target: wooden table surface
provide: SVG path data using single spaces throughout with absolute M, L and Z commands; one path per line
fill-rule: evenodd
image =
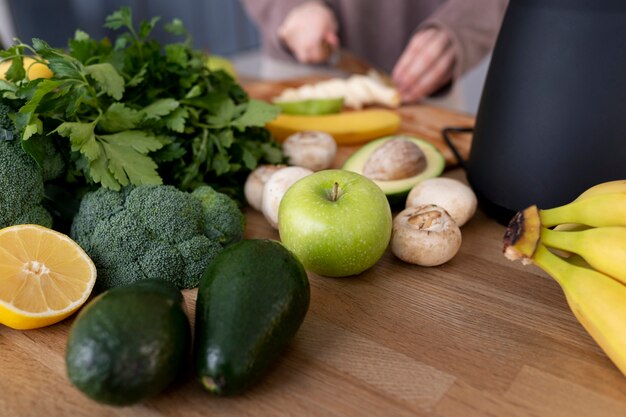
M 309 313 L 293 342 L 275 367 L 260 384 L 241 397 L 216 398 L 203 391 L 190 373 L 162 394 L 139 405 L 123 408 L 106 407 L 88 399 L 70 384 L 65 374 L 64 349 L 72 318 L 47 328 L 21 332 L 4 327 L 0 328 L 0 417 L 114 416 L 424 416 L 455 417 L 488 416 L 626 416 L 626 380 L 573 317 L 558 285 L 538 269 L 511 262 L 503 258 L 501 240 L 505 228 L 478 211 L 474 218 L 462 228 L 463 245 L 455 258 L 443 266 L 427 268 L 403 264 L 388 251 L 374 267 L 357 277 L 336 279 L 309 274 L 312 295 Z M 279 238 L 260 214 L 248 209 L 246 238 Z M 193 320 L 196 290 L 187 290 L 185 296 Z M 464 179 L 461 169 L 452 169 L 444 175 Z M 351 150 L 343 149 L 336 163 Z

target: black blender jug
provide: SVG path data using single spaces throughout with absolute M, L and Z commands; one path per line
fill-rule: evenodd
M 465 163 L 468 179 L 487 213 L 504 223 L 517 211 L 535 203 L 540 208 L 555 207 L 569 202 L 590 186 L 613 179 L 626 179 L 626 0 L 510 0 L 492 57 L 479 107 L 469 159 Z

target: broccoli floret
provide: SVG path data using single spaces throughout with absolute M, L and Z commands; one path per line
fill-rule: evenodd
M 163 241 L 155 241 L 147 250 L 143 251 L 142 255 L 138 258 L 138 262 L 141 269 L 146 278 L 169 281 L 180 288 L 186 288 L 186 284 L 189 280 L 181 269 L 185 267 L 186 261 L 183 257 L 177 250 L 175 246 Z
M 176 245 L 176 248 L 185 260 L 185 267 L 184 276 L 201 276 L 206 268 L 205 258 L 213 259 L 223 250 L 223 246 L 218 242 L 203 235 L 200 235 Z
M 42 225 L 46 227 L 52 227 L 53 221 L 51 214 L 42 206 L 37 205 L 31 208 L 15 219 L 14 224 L 35 224 Z
M 0 140 L 12 140 L 14 137 L 14 123 L 10 116 L 14 112 L 7 104 L 0 102 Z
M 37 152 L 36 156 L 32 155 L 36 160 L 41 169 L 44 182 L 50 181 L 60 177 L 65 171 L 66 167 L 64 159 L 54 143 L 54 135 L 50 137 L 42 135 L 36 135 L 28 139 L 28 143 L 33 152 Z
M 0 229 L 11 225 L 28 223 L 37 224 L 48 227 L 52 227 L 52 217 L 41 205 L 44 194 L 43 176 L 40 169 L 35 162 L 22 148 L 19 140 L 0 140 Z
M 138 187 L 129 194 L 126 200 L 126 206 L 145 226 L 151 234 L 160 236 L 173 245 L 182 242 L 203 233 L 204 222 L 202 216 L 202 208 L 200 202 L 192 198 L 186 193 L 182 192 L 174 187 L 153 186 L 151 187 Z
M 117 192 L 102 187 L 96 191 L 85 194 L 81 201 L 79 211 L 74 218 L 72 223 L 71 232 L 72 238 L 88 252 L 92 251 L 91 245 L 92 237 L 96 228 L 102 221 L 114 215 L 115 213 L 124 209 L 125 195 L 121 192 Z
M 28 139 L 25 143 L 28 154 L 35 159 L 41 169 L 44 182 L 58 178 L 65 172 L 65 162 L 61 154 L 53 142 L 55 135 L 49 136 L 36 134 Z M 19 136 L 12 118 L 16 111 L 9 105 L 5 102 L 0 102 L 0 140 L 14 140 L 19 143 Z
M 101 290 L 145 279 L 158 279 L 172 282 L 180 288 L 196 287 L 206 267 L 224 247 L 216 237 L 206 234 L 205 214 L 201 202 L 190 194 L 169 185 L 128 187 L 119 192 L 103 188 L 85 194 L 71 228 L 71 236 L 83 247 L 93 260 L 98 270 L 97 289 Z
M 243 214 L 239 209 L 235 201 L 225 194 L 217 192 L 212 188 L 208 186 L 201 186 L 192 192 L 192 195 L 198 199 L 202 204 L 204 210 L 205 228 L 205 234 L 212 239 L 217 239 L 224 246 L 228 246 L 239 241 L 243 238 L 245 227 L 245 218 Z

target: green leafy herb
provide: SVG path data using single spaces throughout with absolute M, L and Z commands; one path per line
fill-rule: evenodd
M 110 63 L 100 63 L 91 65 L 85 67 L 85 72 L 95 80 L 100 88 L 100 90 L 117 100 L 121 100 L 124 90 L 124 80 Z
M 207 56 L 191 46 L 191 38 L 180 20 L 175 19 L 164 28 L 175 35 L 184 37 L 183 41 L 162 45 L 149 36 L 160 20 L 155 18 L 142 22 L 137 29 L 133 26 L 131 9 L 123 7 L 106 18 L 105 27 L 121 31 L 115 40 L 97 40 L 78 29 L 65 50 L 53 48 L 42 39 L 33 39 L 32 45 L 20 43 L 0 52 L 0 60 L 13 59 L 12 64 L 6 74 L 7 81 L 0 82 L 0 95 L 22 103 L 15 122 L 23 141 L 36 134 L 66 137 L 72 178 L 114 189 L 130 184 L 172 184 L 184 189 L 191 189 L 203 184 L 208 184 L 239 197 L 246 175 L 260 163 L 277 163 L 284 160 L 280 149 L 263 126 L 278 114 L 278 108 L 260 101 L 251 100 L 237 82 L 223 71 L 212 71 L 206 66 Z M 23 66 L 23 58 L 29 52 L 37 61 L 46 63 L 54 73 L 53 79 L 28 81 Z

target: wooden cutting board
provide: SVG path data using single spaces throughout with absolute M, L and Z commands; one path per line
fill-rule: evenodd
M 436 267 L 421 267 L 400 262 L 389 249 L 375 266 L 356 277 L 336 279 L 309 273 L 311 300 L 308 315 L 294 339 L 275 366 L 260 383 L 245 394 L 229 398 L 216 398 L 203 391 L 189 367 L 186 375 L 160 395 L 130 407 L 108 407 L 90 400 L 69 382 L 65 367 L 65 347 L 74 316 L 50 327 L 21 332 L 0 325 L 0 417 L 211 417 L 303 416 L 328 417 L 626 417 L 626 380 L 574 317 L 558 284 L 537 268 L 509 261 L 502 256 L 503 227 L 480 211 L 462 228 L 463 240 L 459 253 L 449 263 Z M 279 239 L 279 233 L 271 228 L 261 213 L 246 209 L 246 238 Z M 189 319 L 193 321 L 197 290 L 184 290 Z M 450 169 L 444 176 L 466 181 L 462 169 Z M 419 116 L 432 123 L 429 109 L 421 107 Z M 446 125 L 465 119 L 450 113 Z
M 444 109 L 420 104 L 404 105 L 395 111 L 401 116 L 401 125 L 398 133 L 412 135 L 422 138 L 433 144 L 443 153 L 448 167 L 456 166 L 458 162 L 444 140 L 442 134 L 442 129 L 446 127 L 474 127 L 474 117 Z M 252 98 L 268 101 L 277 96 L 285 89 L 296 87 L 309 83 L 320 81 L 328 77 L 313 76 L 309 77 L 281 81 L 248 81 L 244 82 L 245 89 Z M 460 153 L 465 159 L 468 157 L 472 138 L 471 134 L 454 134 L 453 140 Z

